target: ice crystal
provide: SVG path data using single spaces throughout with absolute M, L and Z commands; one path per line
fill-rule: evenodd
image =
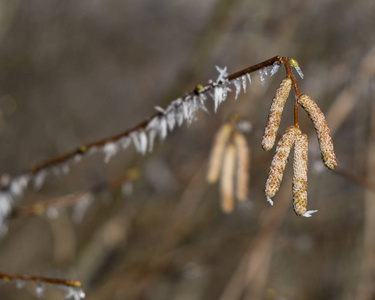
M 272 206 L 273 206 L 273 202 L 271 198 L 269 197 L 267 197 L 267 202 Z
M 155 138 L 157 133 L 156 130 L 151 129 L 151 130 L 148 131 L 148 151 L 151 152 L 153 151 L 154 144 Z
M 43 282 L 36 282 L 35 292 L 38 298 L 42 298 L 44 293 L 45 285 Z
M 180 127 L 183 123 L 184 119 L 184 115 L 183 110 L 181 106 L 181 105 L 177 107 L 176 112 L 176 121 L 178 126 Z
M 250 85 L 252 83 L 251 78 L 251 77 L 250 73 L 247 73 L 246 75 L 249 82 Z
M 76 154 L 75 156 L 74 154 L 73 160 L 75 163 L 79 163 L 82 159 L 82 156 L 84 155 L 80 154 Z
M 143 156 L 146 153 L 147 149 L 147 145 L 148 141 L 147 136 L 144 130 L 139 130 L 138 132 L 139 144 L 140 148 L 140 152 Z
M 165 116 L 163 116 L 159 118 L 159 122 L 158 131 L 159 138 L 162 142 L 167 136 L 167 121 Z
M 20 279 L 16 279 L 15 284 L 16 282 L 16 287 L 17 289 L 21 289 L 24 288 L 26 282 L 25 281 L 25 280 Z
M 2 233 L 7 233 L 2 231 L 4 230 L 6 231 L 6 225 L 5 223 L 10 213 L 12 208 L 13 200 L 11 196 L 8 192 L 4 191 L 5 192 L 0 192 L 0 232 Z
M 301 78 L 302 80 L 304 77 L 304 75 L 301 69 L 297 64 L 295 67 L 294 65 L 294 67 L 298 74 Z
M 262 69 L 260 69 L 259 72 L 260 80 L 262 85 L 266 84 L 265 83 L 265 76 L 267 73 L 266 69 L 264 68 Z
M 33 186 L 34 190 L 40 190 L 43 185 L 45 181 L 46 175 L 46 170 L 39 170 L 35 175 L 33 179 Z
M 277 62 L 275 62 L 272 66 L 270 72 L 269 71 L 269 76 L 271 77 L 277 73 L 280 68 L 280 64 Z
M 310 211 L 306 211 L 302 216 L 304 217 L 308 217 L 306 218 L 312 217 L 312 214 L 318 212 L 318 210 L 308 210 Z
M 22 197 L 24 190 L 27 188 L 29 180 L 29 176 L 28 175 L 24 175 L 17 178 L 12 179 L 10 185 L 9 189 L 12 196 L 18 198 L 18 197 Z
M 247 84 L 246 77 L 244 74 L 241 78 L 242 82 L 242 87 L 245 94 L 246 92 Z
M 219 105 L 220 105 L 223 100 L 224 96 L 224 91 L 223 87 L 219 86 L 216 86 L 214 92 L 214 110 L 216 114 L 217 110 L 217 109 Z
M 155 106 L 155 108 L 154 106 L 155 110 L 163 114 L 164 114 L 167 112 L 164 110 L 165 109 L 159 106 Z
M 236 78 L 238 79 L 233 80 L 233 82 L 235 86 L 236 91 L 235 92 L 235 100 L 237 100 L 238 96 L 241 91 L 241 84 L 240 79 Z
M 124 150 L 128 148 L 131 143 L 131 141 L 129 137 L 126 136 L 122 138 L 118 141 L 119 146 L 120 145 L 122 146 L 120 147 Z
M 227 67 L 221 68 L 217 66 L 216 67 L 216 68 L 219 73 L 219 75 L 217 79 L 217 82 L 224 81 L 225 81 L 227 76 L 228 76 L 227 69 Z
M 69 173 L 70 169 L 69 164 L 67 163 L 63 164 L 61 167 L 61 171 L 63 175 L 67 175 Z
M 108 142 L 108 143 L 104 145 L 103 150 L 105 157 L 104 156 L 104 161 L 106 164 L 110 161 L 112 157 L 116 155 L 119 149 L 117 148 L 119 148 L 117 144 L 113 142 Z
M 64 299 L 64 300 L 68 300 L 70 299 L 75 300 L 79 300 L 84 299 L 86 295 L 85 295 L 84 291 L 80 288 L 68 286 L 61 285 L 61 289 L 63 289 L 66 293 Z
M 168 110 L 166 117 L 169 130 L 172 131 L 174 128 L 176 123 L 176 119 L 175 108 L 173 107 L 169 107 Z

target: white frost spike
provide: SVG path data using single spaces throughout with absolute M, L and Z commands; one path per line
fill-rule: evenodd
M 182 106 L 183 113 L 184 117 L 184 119 L 189 121 L 191 118 L 191 105 L 190 101 L 183 101 Z
M 246 92 L 247 84 L 246 77 L 244 74 L 241 78 L 242 80 L 242 87 L 245 94 Z
M 298 66 L 294 66 L 294 67 L 298 74 L 301 78 L 302 80 L 304 77 L 304 75 L 300 67 L 297 65 Z
M 40 282 L 38 282 L 36 283 L 35 292 L 38 298 L 42 298 L 44 293 L 44 289 L 45 287 L 44 283 Z
M 54 220 L 52 219 L 57 219 L 59 215 L 59 212 L 57 208 L 52 206 L 50 207 L 46 210 L 46 214 L 49 219 Z
M 83 290 L 79 288 L 73 287 L 61 286 L 61 288 L 65 290 L 66 294 L 64 298 L 64 300 L 68 300 L 70 299 L 75 300 L 79 300 L 84 299 L 86 295 L 85 294 Z
M 183 125 L 184 116 L 182 108 L 182 105 L 180 105 L 176 110 L 176 121 L 178 126 L 181 127 L 182 123 Z
M 168 112 L 166 116 L 167 121 L 169 130 L 172 131 L 174 129 L 176 122 L 175 108 L 173 107 L 170 108 L 172 109 L 168 109 Z
M 250 73 L 247 73 L 246 75 L 249 82 L 250 85 L 252 83 Z
M 159 139 L 163 141 L 167 136 L 167 121 L 165 117 L 160 117 L 159 120 L 159 127 L 158 129 Z
M 27 176 L 20 176 L 20 177 L 13 179 L 10 184 L 10 193 L 11 193 L 13 197 L 20 197 L 22 196 L 24 191 L 27 187 L 29 179 L 29 177 Z
M 61 167 L 61 172 L 62 170 L 63 175 L 67 175 L 69 173 L 70 169 L 69 165 L 66 163 L 65 165 L 64 163 Z
M 277 73 L 280 68 L 280 64 L 276 62 L 272 65 L 272 67 L 269 74 L 270 76 L 271 77 Z
M 216 68 L 219 73 L 219 77 L 217 78 L 217 82 L 224 81 L 228 75 L 227 71 L 227 67 L 225 67 L 221 69 L 220 67 L 216 66 Z
M 266 69 L 260 69 L 259 72 L 261 84 L 264 85 L 265 83 L 265 79 L 264 75 L 267 73 L 264 71 Z
M 308 210 L 310 211 L 306 211 L 302 216 L 304 217 L 308 217 L 306 218 L 312 217 L 312 214 L 318 212 L 318 210 Z
M 216 114 L 218 106 L 221 104 L 222 100 L 223 102 L 224 91 L 223 87 L 219 86 L 216 86 L 214 92 L 214 110 Z
M 148 133 L 148 142 L 149 140 L 148 147 L 148 151 L 151 152 L 153 151 L 154 142 L 157 132 L 154 130 L 150 130 Z
M 17 289 L 21 289 L 24 288 L 25 284 L 25 280 L 19 279 L 16 280 L 16 285 Z
M 107 164 L 111 159 L 114 155 L 116 155 L 119 149 L 117 144 L 113 142 L 108 142 L 110 143 L 105 144 L 103 148 L 103 151 L 105 155 L 104 160 L 105 163 Z
M 269 197 L 267 197 L 267 202 L 272 206 L 273 206 L 273 202 L 271 198 Z
M 233 82 L 235 86 L 236 91 L 235 94 L 235 100 L 237 100 L 238 96 L 241 91 L 241 84 L 239 79 L 235 79 Z
M 44 183 L 46 176 L 46 171 L 44 170 L 40 170 L 42 171 L 37 172 L 33 179 L 33 186 L 34 190 L 40 190 Z
M 13 200 L 10 194 L 6 192 L 0 192 L 0 235 L 4 234 L 7 232 L 6 223 L 5 225 L 6 220 L 10 213 L 12 208 L 12 204 Z
M 159 106 L 155 106 L 155 108 L 154 106 L 155 110 L 163 114 L 164 114 L 167 112 L 164 110 L 165 109 Z
M 143 156 L 146 153 L 147 149 L 147 145 L 148 141 L 146 133 L 142 130 L 138 131 L 139 142 L 140 148 L 140 152 Z
M 124 150 L 128 148 L 131 143 L 131 141 L 129 137 L 124 137 L 120 139 L 118 143 L 119 144 L 120 144 L 122 149 Z
M 130 134 L 130 136 L 131 138 L 136 151 L 139 152 L 141 152 L 141 148 L 138 135 L 137 131 L 135 131 Z

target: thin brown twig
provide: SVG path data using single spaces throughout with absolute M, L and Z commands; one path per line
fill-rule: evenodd
M 123 132 L 97 141 L 84 145 L 80 146 L 76 149 L 66 153 L 31 166 L 24 174 L 34 175 L 43 170 L 65 162 L 77 156 L 85 155 L 88 151 L 111 142 L 117 141 L 122 138 L 129 136 L 133 132 L 144 129 L 153 118 L 162 116 L 163 112 L 157 112 L 137 125 Z M 274 64 L 275 63 L 281 64 L 283 62 L 288 62 L 288 58 L 279 56 L 276 56 L 272 58 L 227 76 L 224 80 L 230 81 Z M 183 101 L 190 99 L 190 97 L 204 93 L 214 89 L 217 84 L 214 82 L 202 87 L 198 90 L 196 89 L 188 93 L 183 97 Z M 298 87 L 291 72 L 289 64 L 285 64 L 287 72 L 294 82 L 295 89 L 298 91 Z
M 54 278 L 39 276 L 25 274 L 21 274 L 1 273 L 0 271 L 0 280 L 8 281 L 13 280 L 21 280 L 37 282 L 43 282 L 51 284 L 65 285 L 66 286 L 80 288 L 82 285 L 81 281 L 77 280 L 63 279 Z
M 70 206 L 75 204 L 79 202 L 83 199 L 88 199 L 84 196 L 87 196 L 99 193 L 104 190 L 110 188 L 114 188 L 119 186 L 127 181 L 131 181 L 136 180 L 139 176 L 139 171 L 136 169 L 131 169 L 125 173 L 115 178 L 108 182 L 101 183 L 89 189 L 49 200 L 41 202 L 36 203 L 31 205 L 27 205 L 14 208 L 10 217 L 13 219 L 30 215 L 40 215 L 46 212 L 48 208 L 53 207 L 58 208 Z

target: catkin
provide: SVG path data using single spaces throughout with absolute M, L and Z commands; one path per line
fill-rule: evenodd
M 337 165 L 337 161 L 333 146 L 333 143 L 330 131 L 324 115 L 320 109 L 317 105 L 308 95 L 302 95 L 298 98 L 298 102 L 304 109 L 313 123 L 316 131 L 319 143 L 322 159 L 325 165 L 330 169 L 334 169 Z
M 224 213 L 229 213 L 233 211 L 234 203 L 234 194 L 233 196 L 234 188 L 234 172 L 236 156 L 236 150 L 234 144 L 229 144 L 225 150 L 223 162 L 223 168 L 221 174 L 221 181 L 220 185 L 221 195 L 221 207 Z
M 243 201 L 247 200 L 248 195 L 249 173 L 249 148 L 247 144 L 246 140 L 243 134 L 236 132 L 234 135 L 233 140 L 235 144 L 237 153 L 237 167 L 236 172 L 237 176 L 236 187 L 236 197 L 239 201 Z
M 262 141 L 262 146 L 264 150 L 269 151 L 274 145 L 282 114 L 285 103 L 289 95 L 292 85 L 292 81 L 289 77 L 285 77 L 282 81 L 280 85 L 272 102 L 265 130 Z
M 216 135 L 213 147 L 211 151 L 209 163 L 208 170 L 206 178 L 209 183 L 215 183 L 219 176 L 224 150 L 227 142 L 232 132 L 232 125 L 229 123 L 224 123 L 219 130 Z
M 308 156 L 307 157 L 308 149 L 308 142 L 307 135 L 300 133 L 295 140 L 294 156 L 293 167 L 293 206 L 295 213 L 299 216 L 304 215 L 307 210 L 307 174 L 308 168 L 307 164 Z
M 276 193 L 279 189 L 280 185 L 291 148 L 296 137 L 300 133 L 300 129 L 293 125 L 288 128 L 283 135 L 278 143 L 271 165 L 266 183 L 265 190 L 265 194 L 268 200 L 272 202 L 270 198 L 274 197 Z

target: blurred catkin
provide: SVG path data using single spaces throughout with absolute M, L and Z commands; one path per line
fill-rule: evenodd
M 228 213 L 232 212 L 234 207 L 234 173 L 236 157 L 236 150 L 234 145 L 231 143 L 229 143 L 225 150 L 223 162 L 223 168 L 221 174 L 221 181 L 220 185 L 221 193 L 221 207 L 223 212 Z
M 312 121 L 314 125 L 317 135 L 321 152 L 322 159 L 325 165 L 330 169 L 334 169 L 337 165 L 337 161 L 333 146 L 333 143 L 330 131 L 324 115 L 320 109 L 315 102 L 308 96 L 304 94 L 298 98 L 298 102 L 304 109 L 307 113 L 309 117 Z
M 236 188 L 236 198 L 240 201 L 245 201 L 248 196 L 249 172 L 249 148 L 246 141 L 245 137 L 242 133 L 236 132 L 234 135 L 233 140 L 236 147 L 237 155 L 237 167 L 236 171 L 237 175 Z
M 225 123 L 219 130 L 216 135 L 213 147 L 211 151 L 208 169 L 206 180 L 210 183 L 215 183 L 218 179 L 220 172 L 221 165 L 223 157 L 224 150 L 228 140 L 232 132 L 233 126 L 229 123 Z
M 296 136 L 295 142 L 294 154 L 293 169 L 293 207 L 296 214 L 300 216 L 304 214 L 307 210 L 307 175 L 308 167 L 307 163 L 308 159 L 308 140 L 306 134 L 301 133 Z
M 289 154 L 292 147 L 295 139 L 298 134 L 300 134 L 300 129 L 293 125 L 292 124 L 285 132 L 278 143 L 271 165 L 266 183 L 265 190 L 265 195 L 270 202 L 270 198 L 274 197 L 276 193 L 279 189 L 282 179 L 285 167 L 286 166 Z
M 289 95 L 292 85 L 292 81 L 289 77 L 285 77 L 282 81 L 280 85 L 272 102 L 268 117 L 267 123 L 265 129 L 262 141 L 262 146 L 264 150 L 269 151 L 274 145 L 282 114 L 285 103 Z

